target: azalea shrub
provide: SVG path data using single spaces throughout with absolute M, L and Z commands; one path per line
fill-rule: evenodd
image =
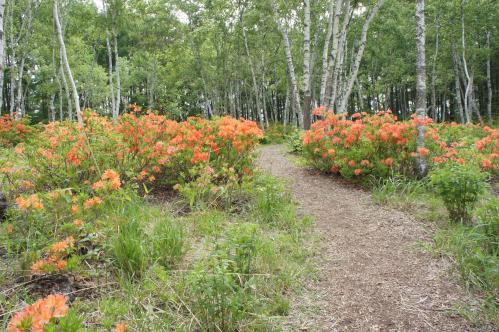
M 151 113 L 136 112 L 122 116 L 115 125 L 107 118 L 86 110 L 83 125 L 72 122 L 50 122 L 40 133 L 14 147 L 16 160 L 2 162 L 0 170 L 4 189 L 12 207 L 8 212 L 9 223 L 5 229 L 10 252 L 23 253 L 28 247 L 31 253 L 25 260 L 25 268 L 33 274 L 43 274 L 76 269 L 81 258 L 78 254 L 84 246 L 82 242 L 91 232 L 106 231 L 107 226 L 98 222 L 99 218 L 109 216 L 108 212 L 127 203 L 136 195 L 138 183 L 153 186 L 167 185 L 178 190 L 192 205 L 201 200 L 219 200 L 241 184 L 243 177 L 251 175 L 254 148 L 262 134 L 254 122 L 224 117 L 210 121 L 198 118 L 192 118 L 179 123 Z
M 33 127 L 29 126 L 29 119 L 25 118 L 17 119 L 7 114 L 7 115 L 0 116 L 0 146 L 14 146 L 28 138 L 34 131 Z
M 17 145 L 15 150 L 18 155 L 17 163 L 4 164 L 0 171 L 7 180 L 7 184 L 12 190 L 23 191 L 28 190 L 35 191 L 59 188 L 87 188 L 101 178 L 104 169 L 114 169 L 125 181 L 172 186 L 178 183 L 183 184 L 194 180 L 201 175 L 196 170 L 208 166 L 217 171 L 229 166 L 233 168 L 238 178 L 250 173 L 254 148 L 262 134 L 255 122 L 224 117 L 210 121 L 199 118 L 191 118 L 184 122 L 175 122 L 157 114 L 136 112 L 122 116 L 116 125 L 106 118 L 89 111 L 85 111 L 83 126 L 73 122 L 53 122 L 45 126 L 41 133 L 28 142 Z M 215 179 L 221 183 L 228 179 L 222 176 Z
M 498 139 L 499 131 L 487 127 L 483 128 L 474 127 L 467 129 L 470 135 L 463 138 L 455 133 L 466 127 L 455 124 L 442 125 L 433 124 L 431 118 L 419 119 L 415 117 L 410 121 L 400 121 L 389 111 L 382 111 L 372 115 L 365 113 L 355 113 L 349 119 L 344 115 L 336 115 L 318 108 L 313 113 L 321 118 L 313 124 L 311 129 L 303 134 L 304 153 L 309 163 L 319 170 L 329 173 L 337 173 L 346 178 L 361 178 L 370 175 L 380 178 L 384 178 L 394 174 L 402 174 L 408 176 L 416 176 L 415 160 L 419 155 L 427 159 L 430 165 L 441 164 L 451 161 L 460 164 L 471 163 L 490 173 L 496 173 L 499 169 Z M 425 146 L 417 148 L 416 141 L 418 124 L 425 125 Z
M 173 185 L 177 183 L 185 183 L 195 180 L 200 174 L 196 170 L 203 169 L 206 165 L 217 171 L 229 166 L 233 168 L 239 178 L 251 172 L 251 168 L 254 148 L 263 134 L 254 121 L 239 120 L 229 117 L 218 118 L 210 121 L 200 118 L 190 118 L 186 121 L 178 123 L 161 116 L 150 113 L 142 115 L 136 113 L 124 115 L 118 126 L 117 131 L 123 135 L 123 146 L 125 150 L 118 158 L 137 160 L 133 163 L 138 181 L 154 182 L 159 179 L 162 184 Z

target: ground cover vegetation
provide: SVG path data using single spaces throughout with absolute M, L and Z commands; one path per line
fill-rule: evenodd
M 191 118 L 183 122 L 176 122 L 159 115 L 134 108 L 115 123 L 90 111 L 83 113 L 83 125 L 73 122 L 58 122 L 32 127 L 20 120 L 5 118 L 2 124 L 2 156 L 0 160 L 2 186 L 8 207 L 1 223 L 1 281 L 0 314 L 2 318 L 2 329 L 9 331 L 166 330 L 249 331 L 275 329 L 289 310 L 289 295 L 296 280 L 306 269 L 305 259 L 308 254 L 302 247 L 303 235 L 310 221 L 296 217 L 294 205 L 281 183 L 274 179 L 254 172 L 253 161 L 255 145 L 264 135 L 254 122 L 226 117 L 209 120 Z M 157 201 L 160 192 L 171 198 Z

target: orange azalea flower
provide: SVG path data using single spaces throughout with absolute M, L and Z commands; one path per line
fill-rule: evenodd
M 98 191 L 104 188 L 104 186 L 105 186 L 103 181 L 99 181 L 95 182 L 92 186 L 92 189 L 96 191 Z
M 67 263 L 67 262 L 63 260 L 60 260 L 55 263 L 55 267 L 59 270 L 63 270 L 66 267 Z
M 115 332 L 125 332 L 129 329 L 128 328 L 127 324 L 123 323 L 117 323 L 115 328 Z
M 358 175 L 362 174 L 362 169 L 355 169 L 354 174 L 358 176 Z
M 72 236 L 68 236 L 65 240 L 56 243 L 51 246 L 50 251 L 52 253 L 59 253 L 65 250 L 70 247 L 72 247 L 74 243 L 74 239 Z
M 83 226 L 84 222 L 80 219 L 77 219 L 73 221 L 73 225 L 78 228 L 81 228 Z
M 97 197 L 87 199 L 84 203 L 84 209 L 88 209 L 94 206 L 99 205 L 102 203 L 102 199 L 100 197 L 96 196 Z
M 23 154 L 25 152 L 25 148 L 23 144 L 21 143 L 22 144 L 18 144 L 15 148 L 15 153 L 19 154 Z
M 78 206 L 73 204 L 71 208 L 71 212 L 74 214 L 77 214 L 79 212 L 79 208 Z
M 12 317 L 7 326 L 7 332 L 26 332 L 21 326 L 31 321 L 30 331 L 35 332 L 44 332 L 44 326 L 53 318 L 60 318 L 65 316 L 69 309 L 66 303 L 66 299 L 63 295 L 57 294 L 55 295 L 50 295 L 45 298 L 39 300 L 23 309 L 23 310 L 17 313 Z
M 367 160 L 362 160 L 361 162 L 361 166 L 367 166 L 371 163 Z
M 418 148 L 418 153 L 422 156 L 427 156 L 429 154 L 430 150 L 424 147 L 420 147 L 422 148 Z
M 45 271 L 52 265 L 50 261 L 45 259 L 42 259 L 37 261 L 31 265 L 31 273 L 36 274 L 44 274 Z
M 16 203 L 19 207 L 22 210 L 26 210 L 30 208 L 38 209 L 39 210 L 44 208 L 44 206 L 37 195 L 33 194 L 27 198 L 26 199 L 20 196 L 16 198 Z
M 492 162 L 490 160 L 486 159 L 485 158 L 482 162 L 482 167 L 485 168 L 490 168 L 492 166 Z
M 20 196 L 15 199 L 16 203 L 22 211 L 23 210 L 27 210 L 30 206 L 30 205 L 29 201 Z
M 348 164 L 350 167 L 355 167 L 356 166 L 356 162 L 354 160 L 350 160 L 349 159 Z
M 394 162 L 393 158 L 389 158 L 385 159 L 384 161 L 382 161 L 385 165 L 390 167 L 391 166 L 393 165 L 393 160 Z

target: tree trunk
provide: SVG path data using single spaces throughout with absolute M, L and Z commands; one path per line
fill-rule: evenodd
M 364 23 L 361 36 L 360 45 L 354 60 L 352 70 L 348 80 L 346 84 L 346 89 L 343 89 L 342 94 L 342 98 L 339 104 L 338 113 L 345 113 L 346 109 L 355 81 L 357 78 L 358 72 L 365 48 L 367 40 L 367 35 L 369 27 L 372 21 L 381 7 L 383 6 L 385 0 L 378 0 L 378 3 L 374 7 Z
M 320 87 L 320 99 L 319 101 L 321 106 L 324 105 L 325 99 L 326 86 L 327 78 L 330 76 L 328 71 L 329 67 L 328 55 L 329 57 L 329 46 L 333 33 L 333 28 L 335 13 L 335 6 L 336 0 L 330 0 L 329 5 L 328 27 L 324 43 L 323 51 L 322 56 L 322 71 Z
M 455 92 L 455 99 L 461 123 L 464 124 L 466 121 L 465 115 L 462 102 L 462 90 L 461 86 L 459 70 L 457 56 L 455 50 L 455 46 L 453 42 L 452 45 L 452 57 L 454 74 Z
M 58 6 L 58 0 L 54 0 L 53 9 L 54 20 L 55 22 L 59 40 L 61 50 L 62 60 L 66 68 L 67 73 L 69 78 L 73 93 L 73 95 L 77 117 L 79 124 L 83 125 L 83 119 L 80 108 L 79 101 L 79 97 L 75 82 L 73 77 L 69 63 L 67 58 L 67 54 L 61 27 Z
M 54 122 L 56 118 L 55 107 L 55 93 L 51 95 L 49 108 L 50 114 L 50 121 Z
M 283 111 L 283 125 L 286 127 L 288 125 L 289 113 L 290 102 L 289 89 L 287 82 L 286 81 L 286 90 L 285 99 L 285 103 Z
M 299 127 L 303 128 L 303 116 L 300 105 L 300 96 L 292 57 L 290 41 L 289 40 L 286 28 L 282 24 L 280 20 L 275 0 L 271 2 L 274 15 L 277 23 L 278 29 L 281 34 L 284 44 L 285 51 L 288 69 L 290 77 L 292 89 L 293 97 L 296 109 L 298 124 Z
M 432 71 L 431 92 L 432 114 L 432 117 L 435 122 L 437 122 L 437 116 L 436 95 L 436 66 L 438 58 L 439 48 L 439 26 L 438 17 L 437 15 L 436 30 L 436 39 L 435 50 L 432 67 Z
M 325 103 L 328 108 L 334 108 L 336 105 L 336 101 L 337 83 L 342 64 L 342 59 L 345 43 L 349 28 L 350 14 L 350 1 L 346 0 L 344 4 L 344 9 L 341 9 L 341 0 L 339 0 L 336 7 L 335 24 L 333 35 L 333 43 L 330 58 L 330 76 L 327 81 L 326 86 L 326 92 Z M 342 13 L 342 10 L 344 15 L 342 29 L 339 30 L 340 17 Z
M 73 110 L 71 98 L 71 95 L 68 83 L 67 84 L 66 74 L 64 70 L 62 59 L 62 54 L 61 52 L 60 61 L 60 73 L 64 87 L 67 102 L 68 106 L 68 110 L 67 115 L 69 120 L 73 122 Z
M 5 0 L 0 0 L 0 115 L 2 114 L 3 104 L 3 89 L 4 75 L 5 53 L 5 42 L 4 27 L 3 29 L 4 24 Z
M 310 26 L 311 22 L 310 15 L 310 0 L 304 0 L 304 29 L 303 33 L 304 39 L 304 51 L 303 74 L 304 95 L 303 120 L 304 129 L 306 130 L 310 129 L 311 121 L 311 74 L 310 51 Z
M 119 57 L 118 50 L 117 35 L 116 28 L 117 27 L 113 26 L 113 40 L 114 44 L 115 62 L 115 72 L 117 89 L 116 90 L 115 114 L 113 114 L 113 118 L 115 119 L 119 116 L 121 107 L 121 85 L 120 74 Z M 116 15 L 113 11 L 113 21 L 115 21 L 115 15 Z
M 472 105 L 472 101 L 470 99 L 472 94 L 473 84 L 473 80 L 469 73 L 467 64 L 466 55 L 465 27 L 464 16 L 464 6 L 465 0 L 461 0 L 461 31 L 462 53 L 463 69 L 465 74 L 466 82 L 466 86 L 464 102 L 464 108 L 467 120 L 466 119 L 467 124 L 472 122 L 472 110 L 470 106 Z
M 106 31 L 106 47 L 108 55 L 108 65 L 109 87 L 110 91 L 111 107 L 111 112 L 113 119 L 117 119 L 116 111 L 116 107 L 114 91 L 113 74 L 112 55 L 112 51 L 110 45 L 109 37 L 109 33 L 110 32 Z
M 262 111 L 260 96 L 257 81 L 256 75 L 255 66 L 252 59 L 250 55 L 247 38 L 247 36 L 244 25 L 243 24 L 243 15 L 241 14 L 240 20 L 241 24 L 241 28 L 243 33 L 244 42 L 246 53 L 248 60 L 252 77 L 253 88 L 255 96 L 256 105 L 258 117 L 259 118 L 260 126 L 265 129 L 265 125 L 262 118 L 260 114 Z
M 491 34 L 488 30 L 486 34 L 486 38 L 487 50 L 488 50 L 486 67 L 487 69 L 487 90 L 488 94 L 487 103 L 487 109 L 488 121 L 491 126 L 493 124 L 492 109 L 492 96 L 491 71 L 491 57 L 490 55 L 491 51 L 490 38 Z
M 417 126 L 418 132 L 417 141 L 418 155 L 416 160 L 418 171 L 420 176 L 426 175 L 427 171 L 426 159 L 421 152 L 425 145 L 424 135 L 425 137 L 425 129 L 423 122 L 426 118 L 426 74 L 425 51 L 425 12 L 424 14 L 425 7 L 424 0 L 416 0 L 416 34 L 417 56 L 417 72 L 416 95 L 416 114 L 418 122 Z
M 23 86 L 24 67 L 25 65 L 25 56 L 23 55 L 19 66 L 16 80 L 17 90 L 17 95 L 15 101 L 15 107 L 16 117 L 19 118 L 23 117 L 24 113 L 24 110 L 22 106 Z

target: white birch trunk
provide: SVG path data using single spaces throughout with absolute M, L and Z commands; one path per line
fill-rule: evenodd
M 341 81 L 340 77 L 342 69 L 344 58 L 346 51 L 346 45 L 348 33 L 349 32 L 350 20 L 352 13 L 349 0 L 345 0 L 344 16 L 343 21 L 340 37 L 338 41 L 337 50 L 335 57 L 334 69 L 331 81 L 330 94 L 328 100 L 328 108 L 335 108 L 337 105 L 337 98 L 338 88 Z
M 253 89 L 255 96 L 257 112 L 259 121 L 262 128 L 266 128 L 262 117 L 260 114 L 263 110 L 262 109 L 259 90 L 256 76 L 256 72 L 254 64 L 252 59 L 250 55 L 247 38 L 247 36 L 244 25 L 243 24 L 243 19 L 241 14 L 241 27 L 242 29 L 245 48 L 246 53 L 250 67 L 250 69 L 252 77 Z
M 329 53 L 329 45 L 332 37 L 333 31 L 333 26 L 335 14 L 335 0 L 330 0 L 329 7 L 328 26 L 324 43 L 323 51 L 322 56 L 322 71 L 320 87 L 320 92 L 319 101 L 321 106 L 324 105 L 324 101 L 326 89 L 326 83 L 329 76 L 328 67 L 329 69 L 329 63 L 328 59 Z
M 116 112 L 116 107 L 114 91 L 113 74 L 112 55 L 112 51 L 110 45 L 109 37 L 109 33 L 110 32 L 106 31 L 106 47 L 108 55 L 108 68 L 109 88 L 110 92 L 111 108 L 111 113 L 114 120 L 118 116 L 115 116 Z
M 455 99 L 459 113 L 461 123 L 465 124 L 466 120 L 462 102 L 462 90 L 461 86 L 459 70 L 457 56 L 455 50 L 455 45 L 453 41 L 452 46 L 452 57 L 454 74 L 455 92 Z
M 4 23 L 5 1 L 6 0 L 0 0 L 0 115 L 2 114 L 3 104 L 3 89 L 4 75 L 5 53 L 5 44 Z
M 336 0 L 335 9 L 334 22 L 333 20 L 332 45 L 330 55 L 330 59 L 328 65 L 327 71 L 327 75 L 324 88 L 324 96 L 323 105 L 329 108 L 331 105 L 331 96 L 333 88 L 334 80 L 333 78 L 335 74 L 332 70 L 336 68 L 336 64 L 338 61 L 338 48 L 340 36 L 340 32 L 344 31 L 345 25 L 343 25 L 343 29 L 340 31 L 339 27 L 340 23 L 340 19 L 342 12 L 342 0 Z
M 466 57 L 466 50 L 465 31 L 464 10 L 464 6 L 465 0 L 461 0 L 461 31 L 462 53 L 463 68 L 465 75 L 466 81 L 466 85 L 464 105 L 464 109 L 466 116 L 466 122 L 471 124 L 472 120 L 472 111 L 471 107 L 472 103 L 470 100 L 472 94 L 473 84 L 473 80 L 470 76 L 468 69 Z
M 58 35 L 61 50 L 62 60 L 65 66 L 69 79 L 72 89 L 75 106 L 78 122 L 79 124 L 83 125 L 83 119 L 82 114 L 80 108 L 80 104 L 79 97 L 77 89 L 71 70 L 67 57 L 67 53 L 66 50 L 60 22 L 60 19 L 58 7 L 58 0 L 54 0 L 53 11 L 54 19 Z
M 295 68 L 293 62 L 291 50 L 291 47 L 286 28 L 283 25 L 280 20 L 275 0 L 271 1 L 273 11 L 278 28 L 283 40 L 287 64 L 291 82 L 293 97 L 296 109 L 297 116 L 298 120 L 298 126 L 303 129 L 303 114 L 301 110 L 300 101 L 300 96 L 295 72 Z
M 288 125 L 289 111 L 290 104 L 289 87 L 287 83 L 286 86 L 285 103 L 283 111 L 283 125 L 286 127 Z
M 118 50 L 117 35 L 115 27 L 113 27 L 113 39 L 114 43 L 115 63 L 115 72 L 117 89 L 116 90 L 115 115 L 114 113 L 112 117 L 116 120 L 118 117 L 120 113 L 121 107 L 121 83 L 120 74 L 119 57 Z
M 491 59 L 490 55 L 491 51 L 490 39 L 491 35 L 490 31 L 487 31 L 486 36 L 486 41 L 488 53 L 487 57 L 486 68 L 487 74 L 486 72 L 487 78 L 487 90 L 488 94 L 487 103 L 487 109 L 488 121 L 491 126 L 493 124 L 492 109 L 492 99 L 493 93 L 492 95 L 491 73 Z
M 311 121 L 311 116 L 310 112 L 311 104 L 311 72 L 310 39 L 310 26 L 311 22 L 310 13 L 310 0 L 304 0 L 304 29 L 303 33 L 304 39 L 304 51 L 303 74 L 304 97 L 303 118 L 304 116 L 303 125 L 306 130 L 310 129 Z
M 426 72 L 425 49 L 425 7 L 424 0 L 416 0 L 416 34 L 417 56 L 417 71 L 416 94 L 416 116 L 419 121 L 417 127 L 418 132 L 417 141 L 417 146 L 418 150 L 424 148 L 425 144 L 425 126 L 421 123 L 426 117 Z M 427 171 L 426 159 L 419 151 L 416 159 L 418 171 L 420 176 L 426 175 Z
M 431 94 L 432 112 L 432 117 L 435 122 L 439 121 L 438 120 L 436 101 L 436 67 L 438 58 L 439 50 L 439 28 L 440 28 L 438 20 L 438 16 L 437 15 L 436 32 L 436 38 L 435 51 L 433 59 L 432 68 Z
M 339 104 L 338 113 L 345 113 L 346 109 L 355 81 L 356 81 L 361 62 L 364 52 L 366 46 L 368 29 L 372 21 L 377 14 L 379 10 L 384 4 L 384 0 L 378 0 L 378 3 L 374 7 L 364 23 L 361 36 L 360 45 L 354 60 L 352 70 L 350 75 L 346 83 L 346 88 L 342 92 L 342 98 Z

